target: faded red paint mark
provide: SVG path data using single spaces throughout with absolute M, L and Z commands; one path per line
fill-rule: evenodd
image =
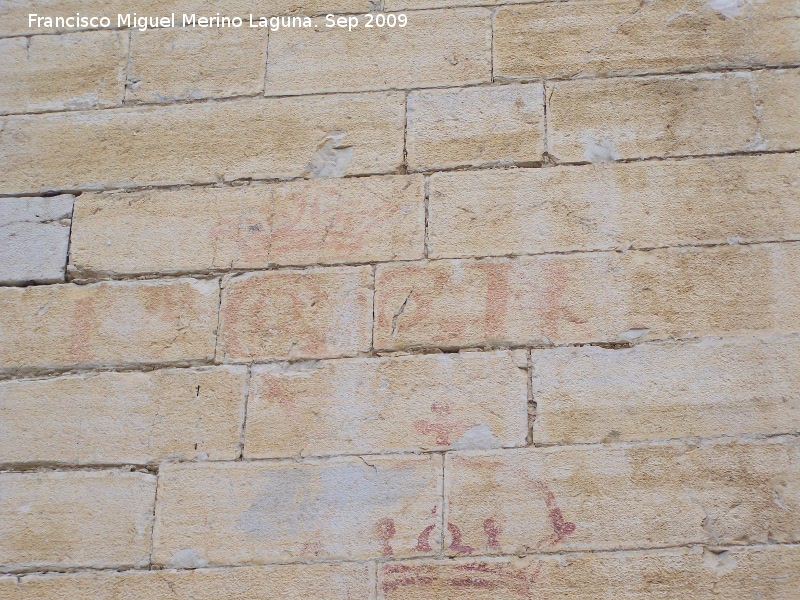
M 390 541 L 396 532 L 394 521 L 390 518 L 384 518 L 379 520 L 376 526 L 376 531 L 378 538 L 383 544 L 382 553 L 384 556 L 393 555 L 393 550 Z
M 511 266 L 508 262 L 485 263 L 485 268 L 481 269 L 485 275 L 487 284 L 484 315 L 484 334 L 489 340 L 502 338 L 504 333 L 508 308 L 508 302 L 511 295 L 509 283 L 509 274 Z
M 483 527 L 486 534 L 489 548 L 498 549 L 500 546 L 498 538 L 502 530 L 500 525 L 494 518 L 486 518 L 483 523 Z
M 462 535 L 460 529 L 454 524 L 448 522 L 447 527 L 452 539 L 449 549 L 466 554 L 471 554 L 474 550 L 473 548 L 462 543 Z
M 78 361 L 87 361 L 93 358 L 89 348 L 93 330 L 97 321 L 95 317 L 94 297 L 88 296 L 79 300 L 76 304 L 71 315 L 70 338 L 70 353 L 73 360 Z
M 561 510 L 557 504 L 554 494 L 549 489 L 545 495 L 545 502 L 550 520 L 553 527 L 556 538 L 552 544 L 560 542 L 563 538 L 573 533 L 577 526 L 572 522 L 565 521 Z
M 525 567 L 518 568 L 508 563 L 475 563 L 447 565 L 425 565 L 403 566 L 385 565 L 382 570 L 382 588 L 387 599 L 395 596 L 387 594 L 403 587 L 417 587 L 417 595 L 422 594 L 428 597 L 436 597 L 430 594 L 441 591 L 445 587 L 454 588 L 452 598 L 469 598 L 469 589 L 494 591 L 493 598 L 516 598 L 529 600 L 534 598 L 534 590 L 543 565 L 542 560 Z M 418 590 L 426 586 L 435 586 L 427 594 Z
M 313 541 L 311 542 L 305 542 L 302 546 L 302 553 L 306 555 L 311 554 L 318 557 L 322 549 L 322 544 L 318 541 Z
M 434 423 L 423 420 L 418 420 L 413 422 L 413 425 L 416 431 L 422 435 L 426 435 L 435 434 L 435 444 L 440 446 L 445 445 L 449 445 L 452 426 L 450 424 L 442 423 Z
M 416 547 L 416 551 L 431 551 L 431 545 L 430 547 L 429 537 L 431 533 L 435 528 L 435 525 L 428 525 L 419 536 Z
M 544 304 L 539 310 L 542 321 L 542 329 L 549 338 L 556 338 L 564 321 L 582 325 L 586 321 L 579 318 L 566 303 L 565 297 L 570 280 L 570 276 L 563 263 L 563 262 L 556 258 L 543 261 L 541 265 L 544 282 L 543 296 Z

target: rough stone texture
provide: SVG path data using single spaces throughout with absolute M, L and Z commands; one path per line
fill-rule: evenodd
M 407 147 L 409 168 L 417 170 L 441 169 L 467 165 L 476 166 L 541 161 L 544 148 L 544 102 L 542 85 L 536 84 L 422 91 L 409 93 L 407 113 Z
M 755 88 L 757 92 L 758 102 L 756 106 L 760 124 L 760 129 L 763 140 L 763 147 L 770 150 L 796 150 L 800 145 L 800 69 L 790 70 L 771 70 L 758 72 L 754 77 Z
M 636 0 L 596 0 L 583 2 L 545 3 L 519 7 L 502 7 L 495 16 L 494 67 L 496 76 L 502 78 L 567 77 L 586 74 L 680 72 L 704 69 L 789 64 L 796 64 L 800 56 L 800 29 L 794 4 L 781 0 L 767 0 L 763 2 L 684 0 L 662 0 L 642 4 Z
M 177 100 L 259 94 L 264 88 L 268 29 L 243 27 L 238 29 L 160 29 L 143 32 L 134 31 L 131 38 L 131 57 L 128 76 L 129 85 L 126 100 L 136 102 L 166 102 Z M 185 8 L 175 18 L 180 20 Z
M 446 517 L 448 527 L 445 542 L 449 554 L 517 553 L 646 548 L 696 544 L 796 543 L 800 538 L 800 448 L 796 436 L 757 443 L 730 442 L 699 445 L 680 444 L 622 447 L 579 447 L 556 449 L 526 449 L 448 454 L 445 471 Z
M 646 344 L 628 349 L 610 350 L 592 347 L 533 351 L 533 395 L 536 402 L 536 419 L 533 429 L 533 440 L 539 443 L 589 443 L 750 434 L 800 433 L 800 338 L 792 336 L 784 338 L 747 338 L 676 344 Z
M 184 279 L 149 282 L 116 282 L 79 286 L 70 284 L 21 288 L 0 288 L 0 301 L 4 314 L 0 324 L 0 370 L 49 370 L 78 365 L 93 366 L 195 361 L 213 358 L 219 293 L 218 280 L 202 281 Z
M 98 273 L 172 273 L 204 271 L 225 268 L 262 268 L 273 264 L 292 265 L 422 259 L 424 243 L 424 195 L 422 175 L 300 181 L 282 184 L 223 188 L 193 188 L 171 191 L 152 190 L 125 194 L 84 194 L 77 200 L 72 234 L 70 270 L 77 276 Z
M 74 575 L 30 575 L 23 577 L 20 584 L 13 586 L 19 596 L 10 596 L 15 600 L 51 600 L 55 599 L 108 600 L 224 600 L 252 600 L 256 598 L 279 598 L 289 600 L 306 600 L 310 598 L 324 598 L 334 600 L 352 600 L 370 597 L 371 588 L 367 565 L 348 563 L 337 564 L 291 565 L 229 569 L 167 570 L 115 573 L 86 573 Z
M 672 337 L 691 337 L 714 334 L 796 331 L 800 308 L 800 243 L 656 250 L 648 252 L 598 253 L 476 260 L 445 260 L 426 263 L 378 265 L 376 277 L 374 346 L 382 350 L 416 347 L 470 347 L 487 344 L 544 345 L 551 343 L 626 342 Z
M 53 379 L 0 382 L 0 440 L 0 464 L 50 463 L 73 465 L 96 464 L 143 464 L 167 458 L 229 460 L 237 458 L 247 385 L 246 370 L 242 367 L 219 367 L 207 369 L 160 370 L 144 373 L 103 373 L 94 375 L 61 377 Z
M 469 172 L 437 173 L 430 177 L 429 225 L 429 255 L 433 258 L 480 256 L 655 247 L 698 244 L 722 244 L 732 241 L 745 242 L 800 239 L 800 155 L 776 155 L 588 165 L 541 169 L 485 170 Z
M 7 167 L 0 173 L 0 193 L 10 194 L 43 190 L 63 190 L 186 183 L 209 183 L 246 178 L 327 177 L 395 171 L 403 161 L 404 97 L 398 93 L 269 99 L 260 98 L 218 102 L 17 117 L 0 120 L 0 162 Z
M 800 583 L 800 549 L 790 546 L 703 550 L 699 548 L 589 554 L 580 553 L 554 557 L 463 559 L 443 561 L 412 561 L 382 565 L 379 569 L 379 600 L 420 600 L 434 598 L 441 600 L 492 600 L 499 598 L 522 600 L 539 597 L 578 600 L 640 600 L 644 599 L 683 600 L 689 595 L 695 600 L 716 600 L 724 598 L 768 598 L 772 600 L 792 600 Z
M 320 462 L 166 464 L 161 468 L 154 537 L 153 563 L 167 566 L 192 567 L 306 560 L 317 558 L 375 558 L 388 556 L 403 557 L 428 554 L 439 550 L 442 488 L 440 455 L 398 457 L 338 458 Z
M 54 36 L 46 35 L 5 39 L 0 39 L 0 114 L 117 107 L 122 104 L 125 87 L 125 74 L 128 52 L 128 37 L 125 33 L 104 31 Z
M 245 18 L 251 13 L 255 16 L 267 16 L 299 13 L 309 15 L 330 13 L 350 13 L 365 12 L 372 9 L 371 2 L 367 0 L 226 0 L 223 13 L 218 0 L 137 0 L 135 7 L 125 0 L 84 0 L 77 11 L 84 15 L 109 16 L 112 20 L 112 26 L 117 27 L 116 14 L 126 15 L 135 11 L 138 15 L 161 16 L 176 12 L 176 25 L 180 26 L 182 13 L 212 16 L 219 12 L 227 16 L 238 16 Z M 0 35 L 24 35 L 32 33 L 28 23 L 28 14 L 33 13 L 55 17 L 74 16 L 76 12 L 75 0 L 4 0 L 0 8 Z M 71 28 L 52 28 L 41 31 L 67 31 Z M 246 19 L 243 28 L 250 25 Z
M 365 28 L 367 19 L 361 14 L 358 29 L 327 28 L 325 18 L 314 19 L 314 27 L 302 29 L 281 29 L 270 34 L 269 55 L 267 66 L 266 95 L 277 95 L 412 88 L 490 82 L 491 78 L 491 12 L 486 9 L 462 9 L 407 14 L 408 24 L 404 27 Z
M 50 198 L 0 198 L 0 285 L 18 285 L 30 282 L 39 283 L 52 283 L 64 281 L 70 233 L 70 223 L 73 210 L 73 197 L 67 194 Z
M 255 368 L 248 408 L 245 456 L 253 458 L 342 453 L 372 453 L 459 448 L 487 448 L 523 446 L 527 435 L 527 354 L 518 352 L 472 353 L 326 361 L 305 365 L 267 365 Z
M 749 73 L 734 73 L 626 79 L 619 78 L 567 81 L 548 84 L 546 92 L 548 104 L 548 150 L 556 160 L 567 162 L 601 162 L 618 159 L 728 153 L 750 150 L 785 149 L 767 141 L 760 130 L 759 119 L 768 118 L 769 106 L 764 104 L 758 112 L 756 108 L 764 94 L 755 95 L 754 76 Z M 794 147 L 800 147 L 800 139 L 794 139 Z
M 0 481 L 0 572 L 11 570 L 39 570 L 84 567 L 115 568 L 147 566 L 149 559 L 156 477 L 148 474 L 117 471 L 74 471 L 43 473 L 1 473 Z
M 369 350 L 373 306 L 372 271 L 371 267 L 355 267 L 253 273 L 231 279 L 224 288 L 220 313 L 220 335 L 218 355 L 227 360 L 239 362 L 277 358 L 331 358 L 352 355 Z

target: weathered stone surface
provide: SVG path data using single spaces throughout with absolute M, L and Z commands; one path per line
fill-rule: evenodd
M 115 282 L 80 286 L 72 284 L 21 288 L 0 288 L 0 303 L 3 307 L 4 317 L 0 322 L 0 337 L 5 341 L 0 347 L 0 370 L 54 369 L 77 365 L 93 366 L 138 363 L 146 364 L 209 359 L 213 358 L 219 293 L 218 280 L 200 281 L 191 279 L 147 282 Z
M 126 100 L 141 103 L 258 94 L 264 87 L 268 29 L 243 27 L 238 29 L 160 29 L 143 32 L 134 31 L 131 38 L 131 57 L 128 76 L 129 85 Z
M 800 69 L 790 69 L 786 70 L 765 70 L 754 75 L 754 80 L 758 101 L 756 107 L 760 123 L 760 132 L 763 140 L 761 145 L 764 149 L 775 150 L 795 150 L 800 148 L 800 81 Z
M 756 107 L 758 98 L 753 96 L 753 75 L 749 73 L 733 73 L 666 77 L 624 78 L 567 81 L 548 84 L 546 92 L 548 103 L 548 150 L 556 160 L 567 162 L 600 162 L 621 159 L 728 153 L 739 151 L 773 149 L 762 139 Z
M 366 27 L 369 18 L 359 14 L 359 26 L 351 31 L 346 28 L 328 28 L 326 18 L 315 19 L 311 28 L 286 28 L 271 33 L 267 68 L 266 95 L 277 95 L 428 87 L 491 82 L 491 11 L 481 8 L 436 11 L 405 14 L 408 24 L 404 27 Z M 396 18 L 387 14 L 378 18 Z
M 215 367 L 217 368 L 161 370 L 143 373 L 104 373 L 82 376 L 70 376 L 44 380 L 0 381 L 0 464 L 51 463 L 72 465 L 93 464 L 143 464 L 167 458 L 229 460 L 237 459 L 241 425 L 243 421 L 247 381 L 245 367 Z
M 536 345 L 595 342 L 608 342 L 755 332 L 774 333 L 796 331 L 800 310 L 800 243 L 784 243 L 746 246 L 654 250 L 649 252 L 597 253 L 476 260 L 445 260 L 422 263 L 378 265 L 376 277 L 374 346 L 378 349 L 397 349 L 413 347 L 472 347 L 487 344 Z
M 53 32 L 58 31 L 70 31 L 81 27 L 60 26 L 47 29 L 31 29 L 28 25 L 28 14 L 33 13 L 54 18 L 74 16 L 77 11 L 83 15 L 106 16 L 112 19 L 112 27 L 118 27 L 117 14 L 128 15 L 135 11 L 137 15 L 160 16 L 176 13 L 176 26 L 180 26 L 182 15 L 195 13 L 199 16 L 214 17 L 218 11 L 227 16 L 239 16 L 246 19 L 251 13 L 255 16 L 269 16 L 300 13 L 307 15 L 331 13 L 355 13 L 373 10 L 370 0 L 227 0 L 222 11 L 219 2 L 212 0 L 137 0 L 135 7 L 123 0 L 84 0 L 76 10 L 75 0 L 5 0 L 0 7 L 0 35 L 29 35 L 33 31 Z M 249 26 L 249 22 L 245 19 L 243 27 Z
M 70 225 L 73 208 L 73 197 L 68 194 L 49 198 L 14 198 L 0 199 L 0 285 L 16 285 L 30 282 L 41 283 L 52 283 L 64 280 L 70 233 Z
M 407 147 L 409 168 L 417 170 L 430 170 L 469 165 L 475 166 L 540 161 L 544 150 L 544 102 L 542 85 L 536 84 L 421 91 L 409 93 L 407 113 Z
M 589 443 L 749 434 L 800 433 L 800 338 L 791 336 L 783 338 L 737 338 L 687 343 L 647 344 L 628 349 L 613 350 L 585 347 L 533 351 L 533 393 L 537 408 L 532 438 L 539 443 Z
M 105 31 L 53 36 L 47 35 L 0 39 L 0 114 L 20 113 L 116 107 L 122 104 L 125 87 L 125 74 L 128 52 L 128 37 L 126 33 Z
M 670 161 L 601 164 L 530 169 L 490 170 L 433 174 L 430 179 L 429 222 L 429 256 L 434 258 L 543 253 L 548 252 L 641 248 L 682 245 L 800 239 L 800 156 L 793 154 L 768 155 Z
M 603 550 L 658 547 L 700 543 L 713 544 L 795 543 L 800 537 L 800 446 L 796 437 L 749 443 L 734 441 L 704 445 L 662 444 L 627 447 L 594 447 L 505 450 L 448 454 L 445 474 L 448 530 L 445 541 L 449 554 L 545 552 L 568 550 Z
M 42 473 L 0 473 L 0 572 L 12 570 L 38 570 L 88 567 L 105 568 L 140 567 L 148 565 L 156 484 L 156 477 L 148 474 L 117 471 L 74 471 Z
M 400 260 L 422 258 L 424 242 L 424 195 L 422 175 L 300 181 L 271 185 L 218 188 L 191 188 L 171 191 L 151 190 L 126 194 L 84 194 L 77 200 L 72 233 L 70 269 L 75 276 L 100 273 L 169 273 L 194 272 L 226 268 L 263 268 L 272 264 L 293 265 Z
M 800 550 L 792 546 L 762 546 L 753 548 L 707 549 L 700 548 L 590 554 L 578 553 L 554 557 L 460 559 L 444 561 L 412 561 L 384 564 L 379 569 L 379 600 L 422 600 L 434 597 L 441 600 L 493 600 L 500 597 L 512 600 L 528 600 L 533 597 L 566 598 L 573 600 L 595 600 L 600 599 L 637 600 L 656 598 L 663 600 L 679 600 L 689 597 L 699 600 L 714 600 L 724 598 L 768 598 L 776 600 L 792 600 L 800 583 Z
M 259 98 L 230 101 L 15 117 L 0 119 L 0 161 L 6 168 L 0 172 L 0 193 L 10 194 L 46 190 L 94 189 L 158 184 L 207 183 L 248 178 L 331 177 L 396 171 L 403 161 L 404 96 L 398 93 L 265 99 Z
M 261 359 L 280 358 L 331 358 L 352 355 L 369 350 L 370 346 L 373 299 L 371 267 L 355 267 L 252 273 L 231 279 L 224 288 L 220 316 L 220 336 L 219 355 L 227 360 L 245 362 Z
M 527 433 L 527 354 L 519 352 L 449 354 L 325 361 L 307 365 L 267 365 L 255 367 L 248 406 L 246 456 L 263 458 L 298 455 L 321 455 L 339 453 L 372 453 L 460 448 L 487 448 L 524 446 Z
M 776 0 L 755 3 L 734 1 L 670 0 L 642 4 L 636 0 L 597 0 L 584 2 L 548 3 L 500 8 L 495 18 L 494 49 L 494 72 L 498 78 L 568 77 L 580 74 L 682 72 L 704 69 L 789 64 L 796 64 L 800 56 L 800 28 L 792 2 Z
M 289 600 L 306 600 L 312 598 L 328 598 L 332 600 L 349 600 L 359 598 L 370 598 L 371 587 L 368 566 L 364 564 L 342 563 L 338 564 L 315 564 L 219 569 L 136 571 L 117 573 L 84 573 L 72 575 L 30 575 L 23 577 L 20 584 L 15 586 L 17 596 L 10 596 L 15 600 L 52 600 L 56 598 L 67 600 L 204 600 L 252 600 L 256 598 L 279 598 Z
M 153 562 L 160 565 L 190 567 L 278 562 L 319 558 L 374 558 L 384 556 L 405 557 L 435 552 L 439 549 L 441 508 L 441 457 L 437 455 L 410 456 L 403 457 L 335 458 L 323 462 L 237 463 L 188 463 L 163 466 L 160 476 L 155 528 Z

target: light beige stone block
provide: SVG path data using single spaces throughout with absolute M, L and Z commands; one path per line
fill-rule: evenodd
M 162 466 L 156 514 L 153 562 L 160 565 L 186 567 L 283 562 L 321 558 L 374 558 L 386 556 L 403 557 L 428 554 L 439 549 L 439 525 L 441 517 L 441 457 L 437 455 L 409 456 L 402 457 L 336 458 L 321 462 L 221 463 L 188 463 Z
M 750 434 L 798 433 L 800 427 L 800 338 L 790 336 L 770 338 L 737 338 L 691 342 L 641 345 L 630 349 L 609 350 L 594 347 L 535 350 L 533 354 L 533 393 L 537 409 L 533 430 L 534 443 L 589 443 Z
M 5 0 L 0 7 L 0 35 L 28 35 L 33 31 L 47 32 L 76 30 L 86 28 L 68 24 L 38 29 L 29 27 L 28 14 L 33 13 L 54 18 L 75 16 L 76 11 L 84 15 L 108 16 L 112 20 L 111 27 L 118 27 L 117 14 L 127 15 L 136 12 L 138 16 L 169 16 L 172 12 L 176 12 L 176 26 L 184 13 L 210 17 L 221 11 L 219 2 L 214 0 L 138 0 L 134 6 L 123 0 L 84 0 L 76 10 L 75 0 Z M 226 0 L 224 16 L 248 17 L 251 13 L 255 16 L 268 16 L 293 14 L 318 15 L 332 12 L 347 14 L 374 10 L 370 0 Z
M 224 288 L 220 316 L 220 335 L 219 356 L 227 360 L 242 362 L 275 358 L 333 358 L 365 352 L 370 349 L 373 297 L 372 267 L 340 268 L 300 271 L 277 271 L 247 274 L 230 280 Z
M 148 474 L 118 471 L 73 471 L 42 473 L 0 473 L 0 562 L 0 572 L 12 570 L 40 570 L 74 568 L 140 568 L 148 565 L 157 477 Z
M 781 0 L 767 0 L 763 2 L 706 2 L 702 0 L 662 0 L 643 4 L 635 0 L 597 0 L 582 2 L 549 3 L 503 7 L 497 13 L 494 24 L 494 71 L 498 78 L 570 77 L 581 74 L 682 72 L 699 70 L 766 65 L 796 64 L 800 55 L 800 29 L 792 3 Z
M 796 543 L 800 538 L 800 447 L 795 437 L 748 443 L 730 441 L 696 446 L 676 443 L 635 446 L 503 450 L 448 455 L 445 473 L 447 531 L 445 542 L 449 554 L 516 553 L 655 548 L 690 544 L 729 545 L 733 544 Z
M 18 288 L 0 288 L 0 303 L 3 307 L 4 317 L 0 322 L 0 337 L 5 341 L 0 347 L 0 370 L 49 370 L 81 365 L 88 366 L 166 363 L 177 363 L 211 359 L 214 353 L 219 287 L 218 280 L 203 281 L 183 279 L 147 282 L 111 282 L 81 286 L 72 284 Z
M 143 32 L 134 31 L 131 40 L 131 58 L 129 68 L 126 101 L 138 103 L 158 102 L 163 103 L 179 100 L 258 94 L 263 91 L 266 62 L 268 28 L 250 28 L 247 20 L 242 27 L 213 29 L 195 28 L 156 29 Z M 179 23 L 184 9 L 176 17 Z
M 429 220 L 429 255 L 433 258 L 494 256 L 584 250 L 600 250 L 743 242 L 800 239 L 800 156 L 782 154 L 669 161 L 599 164 L 551 168 L 494 170 L 432 174 L 430 181 Z
M 310 598 L 328 598 L 332 600 L 349 600 L 359 598 L 370 598 L 371 587 L 367 564 L 341 563 L 337 564 L 315 564 L 219 569 L 132 571 L 120 573 L 85 573 L 66 575 L 51 574 L 25 576 L 16 588 L 19 596 L 11 596 L 16 600 L 142 600 L 252 600 L 256 598 L 279 598 L 289 600 L 306 600 Z
M 329 177 L 394 172 L 402 165 L 405 112 L 404 96 L 398 93 L 267 99 L 259 98 L 217 102 L 126 108 L 110 110 L 15 117 L 0 119 L 0 161 L 6 168 L 0 172 L 0 193 L 12 194 L 42 190 L 93 189 L 187 183 L 210 183 L 250 178 Z
M 699 600 L 716 600 L 722 598 L 768 598 L 776 600 L 792 600 L 800 581 L 798 570 L 800 551 L 794 546 L 760 546 L 751 548 L 707 549 L 699 548 L 587 554 L 579 553 L 550 557 L 460 559 L 444 561 L 419 560 L 380 565 L 378 578 L 379 600 L 426 600 L 433 597 L 442 600 L 493 600 L 500 597 L 512 600 L 528 600 L 540 593 L 541 597 L 577 600 L 637 600 L 656 598 L 663 600 L 681 600 L 689 597 Z
M 18 285 L 30 282 L 39 283 L 52 283 L 64 281 L 70 234 L 71 217 L 73 209 L 73 195 L 61 195 L 50 198 L 14 198 L 0 199 L 0 285 Z
M 330 21 L 323 17 L 313 20 L 313 27 L 281 29 L 270 34 L 266 87 L 266 95 L 302 94 L 429 87 L 489 82 L 491 78 L 491 11 L 481 8 L 436 11 L 403 14 L 408 21 L 406 27 L 379 27 L 365 15 L 352 15 L 360 21 L 355 29 L 328 27 Z M 394 19 L 397 15 L 386 13 L 377 19 Z
M 765 70 L 754 74 L 755 92 L 758 98 L 757 111 L 762 139 L 761 147 L 770 150 L 796 150 L 800 145 L 800 69 L 789 69 L 785 70 Z
M 467 165 L 474 166 L 497 165 L 541 161 L 544 148 L 544 98 L 541 84 L 535 84 L 420 91 L 409 93 L 407 115 L 407 148 L 409 169 L 429 170 L 450 168 Z
M 92 464 L 142 464 L 155 462 L 166 458 L 228 460 L 237 458 L 247 385 L 246 369 L 242 367 L 217 367 L 205 369 L 160 370 L 142 373 L 105 373 L 38 380 L 0 381 L 0 464 L 44 463 L 73 465 Z
M 628 342 L 656 339 L 759 332 L 782 333 L 796 330 L 800 312 L 800 243 L 656 250 L 648 252 L 597 253 L 475 260 L 446 260 L 421 263 L 378 265 L 376 278 L 374 347 L 378 349 L 475 347 L 485 345 L 540 345 L 595 342 Z
M 262 458 L 298 455 L 320 455 L 340 453 L 381 453 L 385 452 L 523 446 L 527 435 L 527 354 L 523 351 L 512 352 L 448 354 L 324 361 L 306 365 L 267 365 L 254 367 L 248 406 L 246 456 Z
M 756 110 L 757 99 L 754 95 L 752 73 L 730 73 L 629 79 L 623 78 L 566 81 L 549 84 L 546 91 L 548 103 L 548 150 L 555 159 L 564 162 L 603 162 L 620 159 L 715 154 L 765 149 Z
M 0 40 L 0 114 L 23 113 L 116 107 L 122 104 L 125 88 L 125 76 L 128 53 L 128 35 L 121 32 L 104 31 L 59 35 L 38 35 Z
M 71 273 L 78 277 L 102 273 L 181 273 L 233 268 L 262 268 L 273 264 L 290 265 L 353 263 L 422 258 L 424 242 L 424 195 L 422 175 L 299 181 L 279 184 L 220 188 L 193 188 L 167 191 L 153 190 L 123 194 L 84 194 L 77 200 L 71 243 Z

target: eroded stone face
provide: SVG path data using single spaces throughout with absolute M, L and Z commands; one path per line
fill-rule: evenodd
M 370 20 L 365 14 L 357 15 L 359 27 L 352 31 L 329 26 L 331 20 L 321 17 L 312 21 L 312 27 L 300 29 L 284 29 L 271 33 L 265 93 L 271 95 L 321 93 L 459 85 L 491 81 L 491 12 L 485 8 L 474 9 L 446 10 L 404 15 L 407 26 L 379 27 L 373 21 L 371 29 L 366 27 Z M 396 15 L 385 14 L 378 18 L 394 19 Z
M 725 340 L 640 345 L 630 349 L 572 348 L 533 351 L 533 395 L 537 403 L 537 414 L 533 429 L 533 440 L 539 443 L 591 443 L 762 434 L 792 433 L 800 429 L 800 370 L 800 339 L 791 335 L 783 337 L 732 338 Z
M 527 6 L 500 7 L 495 18 L 495 73 L 498 78 L 566 77 L 595 74 L 681 72 L 720 68 L 789 64 L 796 62 L 800 51 L 796 40 L 798 30 L 791 3 L 776 1 L 756 3 L 735 1 L 671 0 L 641 4 L 633 0 L 615 0 L 574 3 L 539 3 Z
M 167 459 L 237 459 L 247 383 L 246 368 L 226 366 L 202 369 L 180 369 L 135 373 L 105 373 L 59 377 L 51 379 L 0 382 L 0 464 L 49 464 L 72 465 L 108 464 L 145 464 Z
M 323 558 L 355 559 L 425 555 L 439 550 L 441 507 L 441 456 L 428 455 L 397 457 L 337 458 L 324 461 L 265 463 L 205 463 L 161 466 L 153 559 L 156 564 L 175 567 L 254 564 Z
M 795 243 L 704 248 L 670 249 L 624 253 L 595 253 L 472 260 L 444 260 L 425 263 L 378 265 L 376 275 L 374 346 L 378 349 L 471 347 L 489 344 L 541 345 L 591 342 L 629 342 L 650 339 L 761 332 L 777 333 L 791 329 L 800 311 L 797 303 L 800 262 L 800 246 Z
M 278 597 L 293 600 L 302 600 L 310 598 L 330 598 L 336 600 L 349 600 L 353 598 L 368 598 L 371 590 L 368 564 L 343 563 L 341 564 L 291 565 L 229 569 L 168 570 L 113 573 L 85 573 L 74 575 L 33 575 L 22 578 L 20 584 L 8 585 L 9 594 L 16 593 L 13 600 L 43 600 L 58 597 L 92 600 L 120 600 L 124 598 L 142 600 L 169 598 L 187 600 L 216 600 L 222 596 L 228 600 L 250 600 L 254 598 Z M 0 577 L 0 590 L 4 590 L 3 579 Z
M 663 598 L 678 598 L 687 594 L 703 600 L 728 596 L 733 597 L 759 596 L 789 600 L 798 584 L 797 563 L 800 553 L 793 547 L 739 548 L 710 550 L 696 547 L 687 549 L 588 554 L 579 553 L 555 557 L 461 559 L 446 561 L 413 561 L 381 565 L 378 577 L 378 599 L 422 600 L 433 597 L 445 600 L 492 600 L 499 597 L 526 600 L 537 595 L 591 600 L 598 598 L 598 594 L 626 600 L 637 600 L 652 594 L 654 584 Z
M 351 356 L 370 349 L 372 302 L 372 267 L 345 268 L 316 269 L 305 271 L 279 271 L 249 274 L 229 280 L 224 289 L 220 317 L 220 355 L 226 360 L 237 362 L 249 362 L 255 359 L 288 358 L 295 359 Z
M 770 540 L 789 543 L 800 539 L 800 487 L 798 483 L 798 443 L 792 436 L 759 443 L 723 442 L 694 446 L 683 443 L 659 444 L 630 447 L 585 447 L 457 453 L 448 456 L 445 470 L 448 529 L 445 542 L 449 555 L 543 553 L 571 550 L 603 550 L 696 544 L 762 544 Z
M 39 570 L 53 570 L 69 568 L 144 568 L 149 562 L 156 477 L 149 474 L 108 470 L 41 473 L 0 473 L 0 515 L 0 571 Z
M 71 242 L 71 272 L 77 277 L 109 273 L 119 274 L 193 272 L 220 269 L 264 268 L 274 264 L 291 265 L 351 263 L 422 258 L 424 243 L 424 192 L 422 175 L 365 178 L 325 179 L 240 187 L 151 190 L 126 194 L 83 194 L 77 202 Z
M 9 198 L 0 200 L 0 285 L 17 285 L 31 283 L 52 283 L 65 281 L 66 256 L 69 244 L 71 220 L 74 198 L 70 195 L 60 195 L 50 198 Z
M 184 183 L 214 183 L 220 180 L 320 177 L 397 172 L 403 160 L 404 116 L 404 96 L 397 93 L 319 96 L 274 99 L 248 98 L 222 103 L 200 103 L 6 118 L 0 131 L 0 160 L 7 168 L 0 172 L 0 192 L 9 194 L 39 190 L 98 189 Z
M 478 353 L 454 354 L 324 361 L 307 364 L 255 366 L 248 407 L 246 456 L 251 458 L 348 453 L 375 453 L 459 448 L 523 446 L 528 432 L 526 352 Z
M 135 363 L 146 364 L 200 360 L 213 358 L 220 283 L 216 280 L 177 279 L 151 282 L 111 282 L 80 286 L 71 284 L 22 288 L 0 288 L 0 302 L 4 307 L 4 318 L 0 323 L 0 335 L 6 341 L 0 348 L 0 370 L 47 370 L 83 365 L 122 365 Z

